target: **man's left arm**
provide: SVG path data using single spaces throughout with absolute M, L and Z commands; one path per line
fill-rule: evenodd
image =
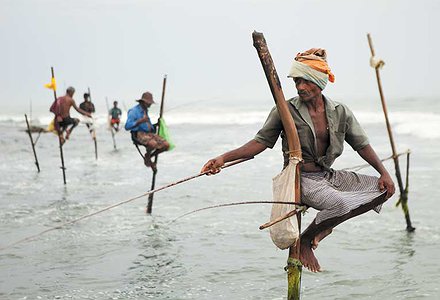
M 72 105 L 77 112 L 83 115 L 90 117 L 92 117 L 91 114 L 82 109 L 78 107 L 77 106 L 74 100 L 72 100 Z
M 375 169 L 379 172 L 380 176 L 379 181 L 379 187 L 382 192 L 385 188 L 387 191 L 387 198 L 390 198 L 395 192 L 395 186 L 393 181 L 390 175 L 377 155 L 373 148 L 368 143 L 368 145 L 357 151 L 359 155 Z

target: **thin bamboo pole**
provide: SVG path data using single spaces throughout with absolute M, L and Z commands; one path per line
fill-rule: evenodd
M 30 139 L 33 152 L 38 173 L 40 172 L 40 169 L 38 160 L 35 148 L 35 143 L 34 143 L 28 119 L 26 114 L 25 113 L 25 118 L 27 126 L 27 132 L 29 136 Z
M 164 75 L 162 89 L 162 93 L 160 111 L 159 118 L 157 124 L 157 133 L 159 132 L 160 122 L 161 118 L 162 119 L 164 108 L 165 91 L 166 89 L 167 75 Z M 157 169 L 158 155 L 157 153 L 154 157 L 154 162 L 153 162 L 156 167 L 153 171 L 152 181 L 151 186 L 151 190 L 154 190 L 156 181 Z M 148 198 L 148 202 L 146 210 L 147 214 L 151 214 L 152 210 L 153 201 L 154 193 L 151 193 Z
M 287 140 L 290 156 L 301 159 L 302 156 L 300 143 L 295 124 L 284 97 L 280 81 L 263 34 L 255 31 L 252 34 L 254 46 L 257 51 L 274 99 L 283 125 Z M 302 272 L 302 265 L 299 260 L 300 256 L 300 237 L 295 244 L 289 248 L 289 255 L 286 269 L 288 276 L 288 300 L 300 299 L 301 278 Z M 295 197 L 292 202 L 300 202 L 300 170 L 298 164 L 296 168 L 296 175 L 294 188 L 295 190 Z M 299 232 L 301 232 L 301 214 L 296 214 L 298 224 Z
M 394 140 L 390 122 L 388 117 L 388 113 L 384 94 L 381 82 L 380 74 L 378 65 L 377 67 L 376 65 L 375 70 L 378 86 L 380 96 L 386 124 L 387 129 L 392 151 L 395 168 L 395 173 L 399 188 L 400 196 L 398 203 L 402 203 L 402 208 L 404 213 L 407 227 L 406 228 L 407 232 L 411 232 L 415 230 L 411 223 L 407 202 L 408 200 L 408 189 L 403 188 L 403 183 L 401 174 L 400 170 L 399 161 Z M 372 41 L 371 35 L 368 32 L 367 36 L 370 49 L 372 57 L 376 56 Z
M 115 150 L 117 149 L 116 144 L 114 131 L 112 130 L 114 130 L 112 125 L 110 123 L 109 126 L 110 124 L 110 129 L 112 137 L 114 149 Z M 106 96 L 105 101 L 106 101 L 107 113 L 108 114 L 110 110 L 108 102 L 108 98 Z
M 57 124 L 57 119 L 56 121 L 57 116 L 55 116 L 55 124 L 54 124 L 58 134 L 59 143 L 60 157 L 62 166 L 61 166 L 63 177 L 63 183 L 66 184 L 66 175 L 65 170 L 66 170 L 64 162 L 63 148 L 63 144 L 61 138 L 63 133 L 61 129 Z M 56 90 L 55 88 L 53 89 L 54 101 L 57 101 L 57 97 Z M 51 68 L 51 72 L 52 78 L 55 78 L 54 72 L 54 68 L 52 66 Z
M 92 126 L 93 130 L 93 132 L 91 132 L 92 138 L 94 142 L 95 156 L 95 160 L 98 160 L 98 153 L 97 144 L 96 131 L 94 121 L 92 117 L 93 122 Z M 88 93 L 91 103 L 92 101 L 91 92 L 89 86 L 88 88 Z

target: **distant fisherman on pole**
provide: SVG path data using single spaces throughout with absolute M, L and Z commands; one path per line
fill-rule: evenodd
M 113 108 L 109 110 L 110 122 L 110 126 L 117 132 L 119 131 L 120 119 L 120 115 L 121 117 L 122 113 L 121 109 L 118 108 L 118 103 L 119 102 L 115 101 L 113 103 Z
M 84 100 L 79 106 L 79 108 L 86 112 L 91 113 L 89 114 L 95 113 L 95 107 L 91 100 L 90 95 L 91 94 L 85 93 L 84 94 Z M 97 138 L 96 137 L 93 120 L 91 117 L 85 116 L 84 118 L 84 122 L 89 130 L 90 134 L 91 134 L 93 139 Z
M 395 193 L 395 186 L 389 174 L 371 146 L 365 133 L 351 111 L 346 105 L 333 101 L 321 93 L 328 81 L 334 82 L 334 76 L 331 72 L 326 60 L 326 50 L 317 47 L 296 55 L 288 76 L 293 79 L 298 95 L 287 101 L 297 129 L 300 141 L 303 160 L 301 167 L 301 202 L 320 211 L 309 226 L 301 235 L 300 262 L 312 272 L 320 272 L 321 268 L 313 252 L 321 240 L 331 233 L 333 228 L 339 224 L 353 217 L 371 210 L 379 212 L 383 203 Z M 252 140 L 240 147 L 208 161 L 202 168 L 202 172 L 209 171 L 213 174 L 220 172 L 220 167 L 227 162 L 256 155 L 268 148 L 272 149 L 281 133 L 284 161 L 284 166 L 288 165 L 289 153 L 286 138 L 278 111 L 275 106 L 270 113 L 264 125 Z M 345 140 L 362 158 L 378 171 L 380 178 L 350 172 L 331 169 L 333 163 L 342 153 Z
M 57 130 L 60 138 L 61 144 L 65 144 L 65 140 L 69 139 L 70 135 L 72 131 L 79 123 L 79 119 L 75 118 L 71 118 L 70 113 L 70 108 L 73 106 L 77 112 L 81 114 L 86 116 L 91 117 L 91 114 L 77 107 L 73 97 L 75 90 L 72 86 L 66 89 L 66 95 L 58 98 L 54 101 L 50 108 L 50 111 L 55 114 L 55 127 Z M 64 136 L 64 132 L 66 132 L 65 138 Z
M 144 162 L 147 167 L 151 167 L 153 171 L 156 171 L 156 165 L 152 162 L 151 157 L 170 149 L 170 144 L 156 133 L 156 127 L 154 123 L 153 125 L 148 114 L 148 109 L 154 102 L 152 94 L 149 92 L 144 92 L 140 100 L 136 100 L 139 104 L 132 108 L 128 111 L 127 120 L 125 125 L 125 129 L 131 132 L 133 142 L 137 145 L 145 146 L 146 150 L 144 157 Z

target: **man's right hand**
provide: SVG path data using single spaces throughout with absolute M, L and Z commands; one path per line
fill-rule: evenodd
M 209 171 L 210 172 L 206 174 L 208 175 L 211 175 L 219 173 L 221 171 L 221 167 L 224 166 L 224 160 L 222 156 L 218 156 L 220 157 L 217 157 L 208 161 L 202 168 L 200 172 L 200 173 L 204 173 Z

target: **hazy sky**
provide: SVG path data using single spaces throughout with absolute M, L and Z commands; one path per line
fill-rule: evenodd
M 385 60 L 386 65 L 382 72 L 382 79 L 387 97 L 435 97 L 440 95 L 440 81 L 438 77 L 440 64 L 437 53 L 440 35 L 440 1 L 334 0 L 297 1 L 289 0 L 224 0 L 220 1 L 198 0 L 120 0 L 77 0 L 73 1 L 51 0 L 0 0 L 0 83 L 0 101 L 3 113 L 26 113 L 31 98 L 34 111 L 46 111 L 52 102 L 52 93 L 42 85 L 50 81 L 50 67 L 54 65 L 60 94 L 71 84 L 77 89 L 76 100 L 81 100 L 83 91 L 90 87 L 98 109 L 105 107 L 105 97 L 122 100 L 129 105 L 145 91 L 150 90 L 159 100 L 163 74 L 168 74 L 167 100 L 169 107 L 197 100 L 221 99 L 226 104 L 272 101 L 258 57 L 252 44 L 251 33 L 256 30 L 264 33 L 283 85 L 286 96 L 296 95 L 293 86 L 286 77 L 291 61 L 297 52 L 313 47 L 327 48 L 329 63 L 336 77 L 336 83 L 328 86 L 325 92 L 334 98 L 348 102 L 377 96 L 377 88 L 373 70 L 369 66 L 370 55 L 366 35 L 367 31 L 372 34 L 377 55 Z

